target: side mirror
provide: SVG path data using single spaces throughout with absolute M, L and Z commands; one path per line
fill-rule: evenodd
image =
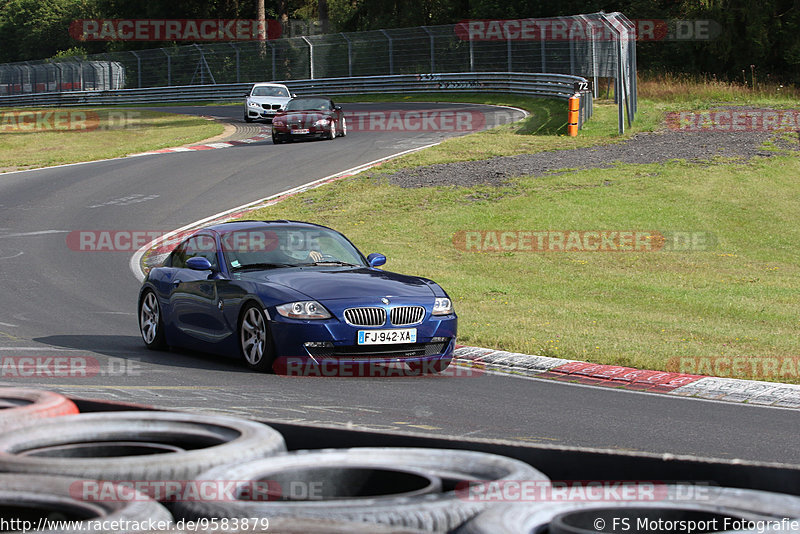
M 341 109 L 343 108 L 339 105 L 335 105 L 334 108 L 334 110 L 339 111 L 343 110 Z
M 295 93 L 291 93 L 291 98 L 297 98 L 297 95 Z
M 206 270 L 212 270 L 212 266 L 208 259 L 204 257 L 198 256 L 190 258 L 186 261 L 186 267 L 193 270 L 203 271 Z
M 378 253 L 372 253 L 368 255 L 367 260 L 370 267 L 376 267 L 384 265 L 386 262 L 386 256 L 382 254 Z
M 248 98 L 250 95 L 250 93 L 247 93 L 243 96 L 246 98 Z

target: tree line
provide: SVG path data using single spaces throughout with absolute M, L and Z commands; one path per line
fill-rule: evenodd
M 715 76 L 719 78 L 752 83 L 754 77 L 785 83 L 800 83 L 800 3 L 795 0 L 623 0 L 616 1 L 582 0 L 156 0 L 145 2 L 130 0 L 0 0 L 0 63 L 166 46 L 170 43 L 126 41 L 80 42 L 69 35 L 70 22 L 82 19 L 275 19 L 286 25 L 290 20 L 315 21 L 322 31 L 342 32 L 456 23 L 467 19 L 507 19 L 547 17 L 604 11 L 620 11 L 631 19 L 713 21 L 717 34 L 708 39 L 642 41 L 637 44 L 639 70 Z

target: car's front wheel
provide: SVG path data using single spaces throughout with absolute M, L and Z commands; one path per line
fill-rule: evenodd
M 246 112 L 244 116 L 244 121 L 247 123 L 251 123 L 255 120 L 251 118 L 250 118 L 248 114 Z
M 274 358 L 274 351 L 269 329 L 263 310 L 256 305 L 251 303 L 243 310 L 239 325 L 239 335 L 241 355 L 248 367 L 260 372 L 271 372 Z
M 152 290 L 147 290 L 140 301 L 139 314 L 139 321 L 140 331 L 144 342 L 147 348 L 151 350 L 162 350 L 167 348 L 162 316 L 159 303 L 155 294 Z
M 338 134 L 337 133 L 336 124 L 332 119 L 331 121 L 327 139 L 332 140 L 336 138 Z
M 345 137 L 347 134 L 347 127 L 346 118 L 342 116 L 341 123 L 341 127 L 340 136 Z
M 284 140 L 277 136 L 273 130 L 272 136 L 273 144 L 281 144 L 285 141 Z

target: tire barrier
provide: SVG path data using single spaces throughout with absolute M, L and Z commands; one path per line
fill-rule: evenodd
M 172 522 L 172 516 L 164 506 L 142 494 L 135 494 L 133 498 L 127 501 L 101 502 L 87 502 L 76 498 L 71 492 L 76 479 L 68 477 L 60 477 L 40 475 L 0 474 L 0 516 L 8 523 L 2 530 L 10 532 L 29 531 L 38 526 L 37 532 L 47 533 L 130 532 L 125 529 L 108 529 L 108 525 L 165 521 Z M 104 521 L 106 528 L 97 529 L 93 527 L 94 521 Z
M 780 520 L 800 515 L 800 497 L 762 491 L 708 486 L 703 486 L 700 493 L 695 486 L 673 485 L 663 487 L 667 490 L 659 502 L 623 502 L 565 503 L 539 502 L 508 504 L 495 506 L 478 515 L 457 530 L 457 534 L 526 534 L 545 531 L 551 534 L 585 534 L 590 533 L 687 530 L 684 528 L 668 528 L 693 521 L 698 527 L 691 529 L 696 532 L 708 532 L 731 531 L 742 525 Z M 651 526 L 662 526 L 657 529 L 648 528 Z M 691 499 L 683 496 L 694 495 Z
M 462 499 L 455 490 L 456 484 L 466 480 L 524 480 L 548 481 L 545 475 L 524 462 L 488 453 L 456 450 L 401 448 L 353 448 L 297 451 L 269 458 L 214 468 L 201 474 L 198 478 L 206 480 L 268 481 L 274 485 L 273 500 L 239 500 L 224 502 L 191 501 L 176 503 L 175 513 L 186 518 L 219 517 L 310 517 L 379 523 L 438 532 L 448 532 L 485 508 L 485 504 Z M 302 491 L 293 496 L 291 484 L 299 485 Z M 441 484 L 441 491 L 434 491 L 437 478 Z M 316 490 L 308 484 L 312 482 L 318 483 Z
M 241 462 L 272 455 L 286 450 L 284 439 L 277 431 L 263 424 L 233 417 L 150 411 L 90 413 L 43 420 L 39 424 L 10 431 L 0 437 L 0 472 L 73 476 L 91 480 L 126 481 L 138 484 L 138 489 L 161 500 L 170 500 L 170 496 L 183 491 L 181 487 L 168 487 L 170 483 L 183 483 L 209 468 L 226 463 Z M 98 489 L 87 484 L 86 492 L 91 493 Z
M 657 526 L 689 522 L 711 524 L 744 534 L 769 532 L 797 534 L 800 518 L 800 497 L 770 492 L 699 485 L 658 485 L 655 498 L 596 502 L 558 499 L 560 485 L 525 462 L 503 456 L 477 451 L 395 447 L 303 450 L 287 452 L 283 436 L 268 425 L 233 417 L 157 411 L 120 411 L 44 417 L 75 412 L 74 403 L 52 392 L 0 387 L 0 448 L 0 531 L 10 530 L 1 521 L 73 520 L 79 525 L 49 532 L 133 532 L 130 526 L 108 528 L 108 521 L 167 521 L 172 530 L 136 530 L 140 532 L 181 532 L 212 533 L 280 532 L 288 534 L 416 534 L 430 532 L 468 534 L 637 532 L 639 521 L 647 521 L 645 531 L 666 530 Z M 548 498 L 508 504 L 514 490 L 532 485 L 544 487 Z M 107 520 L 104 527 L 86 527 L 94 519 Z
M 0 433 L 16 428 L 36 423 L 38 419 L 77 414 L 78 410 L 75 404 L 64 396 L 50 391 L 23 388 L 3 387 L 0 391 Z

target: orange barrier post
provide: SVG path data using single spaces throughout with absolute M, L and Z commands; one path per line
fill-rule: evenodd
M 574 137 L 578 135 L 578 124 L 580 95 L 576 93 L 576 94 L 569 98 L 568 127 L 568 135 Z

